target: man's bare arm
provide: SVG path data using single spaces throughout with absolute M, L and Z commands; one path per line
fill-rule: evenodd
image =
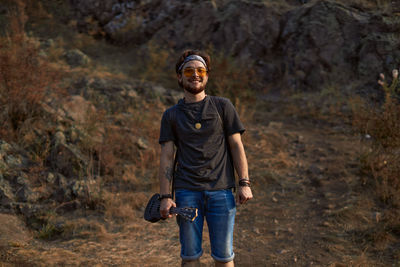
M 170 184 L 172 180 L 173 173 L 174 153 L 174 145 L 172 141 L 168 141 L 161 144 L 161 148 L 160 163 L 159 172 L 160 190 L 160 194 L 169 194 L 170 192 Z
M 229 144 L 234 164 L 236 172 L 238 173 L 239 178 L 249 178 L 248 169 L 248 165 L 246 156 L 240 133 L 236 133 L 228 137 Z M 240 186 L 238 192 L 237 203 L 243 204 L 253 197 L 250 187 L 246 187 Z
M 247 159 L 245 153 L 244 147 L 242 142 L 240 133 L 237 133 L 232 135 L 228 137 L 231 153 L 233 158 L 234 164 L 236 171 L 238 174 L 239 178 L 248 178 L 248 168 Z
M 168 141 L 161 144 L 160 166 L 159 171 L 160 190 L 160 194 L 171 194 L 170 187 L 173 175 L 174 153 L 174 144 L 172 141 Z M 176 206 L 172 199 L 166 198 L 161 201 L 160 213 L 162 217 L 166 218 L 169 217 L 173 217 L 169 214 L 169 210 L 172 206 Z

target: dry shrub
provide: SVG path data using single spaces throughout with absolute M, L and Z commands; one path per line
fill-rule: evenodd
M 393 75 L 393 81 L 391 87 L 386 86 L 386 84 L 382 79 L 380 82 L 385 92 L 385 101 L 382 106 L 373 107 L 370 105 L 358 105 L 359 110 L 354 111 L 353 123 L 362 133 L 372 140 L 372 148 L 370 152 L 362 157 L 364 172 L 374 178 L 376 183 L 376 187 L 379 198 L 383 203 L 400 208 L 400 140 L 400 105 L 394 94 L 396 94 L 396 90 L 397 80 L 397 75 Z
M 351 266 L 356 267 L 373 267 L 374 265 L 370 263 L 369 264 L 368 257 L 364 254 L 366 253 L 363 253 L 357 257 L 352 261 L 350 263 Z M 348 266 L 347 264 L 346 266 Z
M 58 64 L 62 64 L 63 62 L 63 61 L 62 57 L 65 52 L 64 48 L 63 48 L 65 45 L 64 41 L 61 37 L 54 39 L 54 42 L 50 42 L 50 45 L 48 49 L 47 50 L 47 58 L 52 62 L 57 62 Z
M 285 115 L 301 118 L 343 123 L 344 122 L 348 122 L 351 112 L 349 108 L 350 105 L 349 100 L 350 98 L 343 93 L 335 84 L 328 84 L 322 88 L 320 92 L 293 92 L 288 95 L 286 107 L 283 111 Z
M 122 129 L 115 127 L 109 127 L 106 132 L 105 139 L 101 146 L 99 148 L 101 156 L 103 169 L 104 167 L 105 174 L 110 175 L 116 175 L 120 173 L 116 169 L 121 164 L 121 160 L 127 160 L 136 154 L 136 149 L 132 133 L 124 131 Z
M 40 239 L 49 240 L 53 239 L 59 236 L 62 232 L 62 230 L 57 228 L 54 224 L 48 223 L 44 225 L 43 226 L 37 233 L 36 237 Z
M 147 149 L 139 149 L 133 161 L 137 167 L 149 170 L 158 169 L 154 167 L 158 160 L 159 156 L 159 147 L 158 142 L 159 134 L 159 130 L 162 113 L 165 109 L 164 105 L 158 102 L 150 102 L 144 101 L 134 110 L 132 110 L 132 114 L 130 119 L 128 123 L 131 130 L 136 136 L 140 137 L 144 137 L 148 142 Z
M 107 239 L 109 235 L 106 228 L 105 224 L 98 221 L 98 218 L 84 215 L 86 217 L 77 216 L 76 218 L 59 216 L 54 213 L 49 212 L 44 219 L 42 227 L 36 232 L 36 237 L 40 239 L 48 240 L 52 240 L 61 238 L 65 239 L 76 238 L 86 238 Z
M 393 73 L 393 80 L 390 86 L 386 85 L 385 78 L 381 73 L 381 79 L 379 83 L 385 91 L 385 102 L 380 106 L 373 106 L 369 104 L 363 104 L 359 101 L 354 110 L 353 121 L 354 126 L 370 141 L 370 150 L 361 155 L 362 174 L 367 177 L 365 183 L 370 185 L 374 191 L 379 210 L 375 225 L 371 227 L 367 235 L 370 242 L 379 250 L 384 250 L 388 248 L 387 244 L 394 243 L 396 239 L 392 236 L 400 237 L 400 224 L 398 218 L 400 211 L 400 106 L 397 93 L 398 72 L 396 69 Z
M 174 69 L 175 62 L 176 58 L 174 58 L 175 54 L 172 50 L 165 47 L 159 45 L 153 41 L 149 41 L 145 47 L 140 49 L 135 57 L 135 63 L 132 68 L 131 66 L 129 71 L 131 76 L 136 78 L 142 81 L 142 82 L 149 81 L 162 85 L 167 88 L 177 88 L 178 86 L 176 75 Z
M 253 90 L 256 84 L 254 79 L 254 74 L 251 66 L 234 59 L 234 58 L 223 53 L 211 53 L 212 63 L 212 70 L 210 74 L 209 84 L 208 87 L 211 94 L 225 96 L 231 99 L 234 103 L 237 98 L 242 100 L 251 100 L 254 96 L 254 92 Z
M 8 35 L 0 37 L 0 130 L 0 137 L 7 139 L 18 140 L 18 133 L 21 128 L 42 117 L 42 112 L 41 103 L 44 99 L 48 91 L 55 88 L 56 83 L 59 77 L 59 73 L 48 64 L 39 54 L 38 42 L 33 38 L 26 35 L 24 28 L 27 17 L 24 12 L 25 5 L 21 0 L 16 1 L 15 9 L 11 10 L 9 14 L 9 26 Z
M 66 220 L 63 224 L 62 230 L 61 237 L 68 239 L 69 238 L 87 238 L 91 237 L 91 238 L 95 237 L 95 238 L 103 240 L 104 239 L 108 239 L 109 235 L 104 225 L 94 219 L 79 218 L 72 220 Z M 49 226 L 49 230 L 53 227 Z
M 32 18 L 44 20 L 42 19 L 50 19 L 53 17 L 45 8 L 42 1 L 28 0 L 23 0 L 26 6 L 26 11 L 28 15 Z
M 125 222 L 132 221 L 133 218 L 137 216 L 136 211 L 140 210 L 145 206 L 148 199 L 147 195 L 143 193 L 122 192 L 118 193 L 105 193 L 105 209 L 106 207 L 105 216 L 106 218 L 111 219 L 117 222 Z
M 107 132 L 103 143 L 98 148 L 98 153 L 101 157 L 101 162 L 104 174 L 118 177 L 119 180 L 123 174 L 122 167 L 128 162 L 135 165 L 135 170 L 143 174 L 148 169 L 154 168 L 154 163 L 158 158 L 158 153 L 154 147 L 150 147 L 145 149 L 140 149 L 137 144 L 137 137 L 130 131 L 125 131 L 122 129 L 115 129 L 118 131 L 113 131 L 111 127 Z
M 210 49 L 209 54 L 211 55 L 212 63 L 212 69 L 208 83 L 207 88 L 208 93 L 212 95 L 224 96 L 230 99 L 243 117 L 252 117 L 252 114 L 250 106 L 254 105 L 256 96 L 255 95 L 256 90 L 259 85 L 259 81 L 250 63 L 243 60 L 236 59 L 232 56 L 226 55 L 226 53 L 221 52 L 217 53 L 212 49 Z
M 137 103 L 136 108 L 128 107 L 122 108 L 121 113 L 107 114 L 108 110 L 97 109 L 96 112 L 91 113 L 89 112 L 87 120 L 79 126 L 86 134 L 87 138 L 82 137 L 77 145 L 82 152 L 86 155 L 89 160 L 85 175 L 88 177 L 102 176 L 104 189 L 113 192 L 124 192 L 130 190 L 136 190 L 150 187 L 155 182 L 157 168 L 155 168 L 159 157 L 158 141 L 159 127 L 159 122 L 164 106 L 157 102 L 148 102 L 144 100 Z M 121 102 L 121 107 L 125 106 Z

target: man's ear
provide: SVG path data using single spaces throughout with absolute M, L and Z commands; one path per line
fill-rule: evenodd
M 182 74 L 178 73 L 177 76 L 178 79 L 181 83 L 182 79 Z

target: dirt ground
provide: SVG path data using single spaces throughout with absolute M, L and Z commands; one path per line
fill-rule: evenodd
M 355 243 L 351 230 L 357 227 L 354 220 L 360 200 L 359 195 L 354 188 L 359 183 L 358 170 L 358 154 L 360 150 L 360 139 L 350 131 L 350 127 L 312 121 L 285 120 L 265 118 L 265 120 L 248 128 L 244 140 L 249 161 L 250 175 L 253 182 L 254 199 L 246 205 L 238 207 L 234 240 L 235 260 L 236 266 L 387 266 Z M 15 232 L 26 233 L 22 236 L 7 234 L 7 240 L 0 243 L 0 266 L 180 266 L 178 226 L 173 219 L 152 224 L 142 220 L 142 211 L 138 210 L 134 219 L 124 226 L 122 231 L 114 231 L 105 233 L 101 236 L 67 240 L 42 241 L 30 238 L 32 234 L 21 225 L 17 225 L 13 216 L 2 217 L 3 230 L 9 224 L 16 228 Z M 202 258 L 202 266 L 212 266 L 208 236 L 204 234 L 204 254 Z M 150 196 L 152 192 L 145 192 Z

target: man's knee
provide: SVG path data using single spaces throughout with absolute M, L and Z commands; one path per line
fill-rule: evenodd
M 198 259 L 196 260 L 182 260 L 182 262 L 181 266 L 184 267 L 198 267 L 202 266 L 200 264 L 200 260 Z
M 225 262 L 221 262 L 214 260 L 215 262 L 215 266 L 218 267 L 234 267 L 234 261 Z

